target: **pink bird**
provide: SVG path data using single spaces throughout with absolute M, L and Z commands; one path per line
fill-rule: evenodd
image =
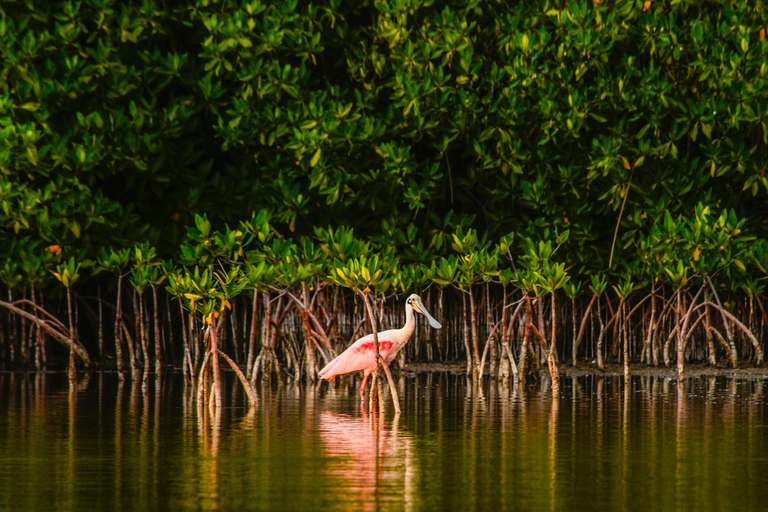
M 359 339 L 341 354 L 326 365 L 318 374 L 324 379 L 330 381 L 337 376 L 357 371 L 364 371 L 364 376 L 360 391 L 363 398 L 367 381 L 375 366 L 375 355 L 373 333 Z M 424 315 L 433 328 L 439 329 L 443 326 L 429 314 L 418 295 L 412 293 L 406 301 L 406 322 L 403 328 L 389 330 L 378 333 L 379 353 L 388 365 L 408 341 L 414 330 L 416 322 L 414 315 L 414 311 Z

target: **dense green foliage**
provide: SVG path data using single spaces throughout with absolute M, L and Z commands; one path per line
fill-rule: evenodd
M 56 289 L 51 274 L 65 261 L 84 276 L 131 271 L 129 285 L 141 295 L 162 285 L 208 318 L 245 289 L 293 290 L 327 281 L 379 293 L 419 289 L 430 283 L 467 292 L 474 316 L 477 283 L 513 284 L 531 298 L 562 294 L 573 301 L 585 293 L 589 279 L 623 301 L 636 289 L 692 290 L 713 281 L 727 292 L 760 299 L 768 267 L 768 180 L 764 155 L 768 137 L 768 41 L 764 40 L 767 12 L 760 2 L 645 1 L 435 2 L 429 0 L 284 2 L 198 0 L 193 2 L 69 0 L 48 2 L 4 2 L 0 9 L 0 207 L 2 280 L 11 295 L 16 291 Z M 344 236 L 354 247 L 353 256 L 341 254 Z M 308 313 L 307 300 L 295 306 Z
M 318 2 L 198 1 L 182 7 L 173 2 L 52 1 L 3 3 L 0 25 L 0 104 L 3 223 L 7 234 L 26 235 L 94 256 L 100 246 L 149 240 L 171 255 L 195 213 L 207 213 L 215 225 L 247 219 L 253 210 L 268 208 L 277 222 L 308 235 L 315 225 L 349 224 L 365 236 L 390 238 L 393 231 L 415 226 L 418 239 L 442 249 L 434 236 L 464 220 L 492 237 L 506 233 L 571 228 L 572 257 L 596 266 L 607 263 L 617 213 L 630 185 L 619 234 L 625 246 L 669 213 L 690 215 L 696 203 L 733 209 L 764 237 L 768 186 L 763 155 L 768 129 L 766 12 L 760 3 L 705 2 L 539 2 L 514 5 L 492 2 Z

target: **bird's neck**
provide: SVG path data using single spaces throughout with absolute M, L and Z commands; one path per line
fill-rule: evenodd
M 406 306 L 406 320 L 405 324 L 401 330 L 404 335 L 400 339 L 408 340 L 412 334 L 415 328 L 416 323 L 414 311 L 411 306 Z

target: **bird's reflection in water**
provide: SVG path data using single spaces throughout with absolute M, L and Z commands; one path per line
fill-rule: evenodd
M 320 434 L 324 450 L 335 461 L 326 470 L 327 475 L 338 478 L 339 491 L 338 496 L 344 496 L 353 510 L 377 510 L 385 503 L 389 509 L 392 505 L 410 510 L 412 504 L 414 475 L 411 440 L 409 436 L 403 434 L 398 430 L 399 416 L 390 421 L 383 420 L 376 414 L 369 415 L 362 409 L 359 417 L 323 411 L 319 419 Z

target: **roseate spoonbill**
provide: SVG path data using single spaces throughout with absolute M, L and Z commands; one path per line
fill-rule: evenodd
M 322 378 L 330 381 L 337 376 L 357 371 L 364 371 L 364 376 L 360 391 L 361 397 L 364 397 L 367 381 L 375 366 L 375 355 L 373 333 L 359 339 L 355 342 L 341 354 L 326 365 L 319 373 Z M 425 316 L 433 328 L 439 329 L 443 326 L 429 314 L 418 295 L 412 293 L 406 301 L 406 324 L 400 329 L 392 329 L 378 333 L 379 353 L 387 364 L 391 362 L 410 338 L 414 330 L 416 322 L 414 312 L 415 311 Z

